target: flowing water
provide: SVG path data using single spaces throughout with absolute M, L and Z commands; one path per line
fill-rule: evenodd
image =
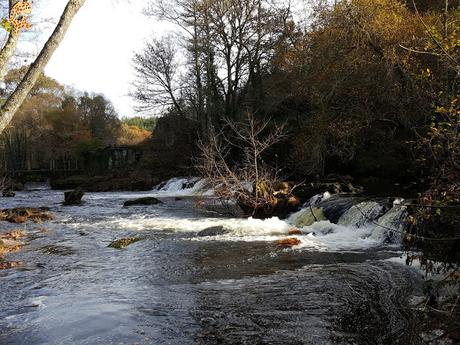
M 27 231 L 31 234 L 23 251 L 10 255 L 7 259 L 24 261 L 22 269 L 0 271 L 0 344 L 301 344 L 406 344 L 412 317 L 407 311 L 406 302 L 420 279 L 417 272 L 400 263 L 399 233 L 391 230 L 401 226 L 404 210 L 397 202 L 391 209 L 366 201 L 351 203 L 326 195 L 318 204 L 340 205 L 337 225 L 323 220 L 302 229 L 301 244 L 293 248 L 280 248 L 273 242 L 286 236 L 299 214 L 308 211 L 309 207 L 285 221 L 276 218 L 265 220 L 220 217 L 197 206 L 196 192 L 207 195 L 199 203 L 217 203 L 203 181 L 174 179 L 151 193 L 87 193 L 82 206 L 62 206 L 63 193 L 41 187 L 18 193 L 16 198 L 0 200 L 0 209 L 21 206 L 49 206 L 57 219 L 40 225 L 27 224 Z M 129 199 L 149 195 L 160 197 L 164 203 L 158 205 L 124 208 L 122 203 Z M 121 250 L 107 247 L 112 240 L 136 236 L 144 239 Z M 223 230 L 214 236 L 200 236 L 199 231 L 216 226 Z M 18 227 L 2 222 L 0 231 L 4 232 Z

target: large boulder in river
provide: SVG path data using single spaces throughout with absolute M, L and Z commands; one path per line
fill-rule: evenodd
M 355 197 L 348 197 L 340 195 L 334 195 L 328 199 L 319 202 L 316 206 L 317 208 L 321 208 L 325 217 L 332 223 L 338 223 L 341 216 L 345 213 L 355 204 L 361 200 L 361 198 Z
M 314 208 L 307 208 L 302 211 L 295 220 L 295 226 L 299 228 L 309 226 L 318 221 L 323 221 L 328 220 L 324 214 L 323 210 L 321 208 L 317 208 L 313 207 Z
M 65 192 L 64 194 L 65 200 L 64 204 L 67 205 L 80 205 L 82 201 L 82 197 L 84 196 L 84 192 L 82 190 L 78 189 L 77 190 L 69 191 Z
M 123 206 L 125 207 L 134 206 L 145 206 L 154 205 L 162 203 L 161 201 L 153 197 L 144 197 L 142 198 L 134 199 L 126 201 Z

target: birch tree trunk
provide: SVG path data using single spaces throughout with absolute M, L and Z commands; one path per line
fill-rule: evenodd
M 7 72 L 8 63 L 16 50 L 17 45 L 19 37 L 19 33 L 15 33 L 14 29 L 9 35 L 5 44 L 2 48 L 0 52 L 0 81 L 4 81 L 3 80 Z M 9 9 L 8 13 L 10 12 L 14 4 L 14 0 L 9 0 Z
M 7 72 L 8 64 L 11 58 L 16 50 L 17 45 L 19 36 L 19 34 L 13 32 L 9 34 L 7 41 L 4 46 L 0 52 L 0 81 L 3 81 L 5 76 Z
M 0 135 L 11 121 L 13 117 L 29 93 L 32 89 L 49 61 L 63 39 L 74 17 L 80 8 L 82 7 L 86 0 L 69 0 L 61 17 L 54 31 L 46 43 L 38 56 L 26 74 L 13 93 L 8 98 L 4 104 L 0 109 Z

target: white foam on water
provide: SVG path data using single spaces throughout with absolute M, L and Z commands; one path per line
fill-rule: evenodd
M 314 222 L 311 226 L 302 228 L 302 232 L 309 232 L 308 236 L 315 240 L 322 248 L 330 250 L 342 250 L 365 249 L 378 246 L 383 243 L 380 239 L 372 238 L 372 234 L 374 230 L 372 227 L 360 227 L 360 228 L 335 224 L 328 221 Z
M 225 234 L 204 237 L 192 236 L 193 241 L 237 241 L 254 242 L 258 241 L 271 242 L 288 237 L 298 237 L 302 243 L 293 249 L 303 249 L 331 251 L 352 250 L 361 250 L 384 245 L 388 246 L 388 242 L 401 238 L 390 234 L 388 228 L 400 228 L 403 224 L 403 208 L 398 201 L 391 210 L 382 216 L 383 207 L 375 202 L 363 202 L 349 209 L 340 219 L 338 224 L 334 224 L 328 221 L 318 221 L 309 226 L 301 228 L 302 235 L 289 236 L 288 231 L 294 227 L 297 217 L 311 207 L 308 206 L 283 221 L 276 217 L 263 220 L 251 218 L 200 218 L 148 213 L 132 215 L 118 215 L 98 221 L 71 223 L 67 225 L 77 228 L 90 228 L 96 230 L 100 228 L 124 231 L 159 231 L 196 234 L 203 230 L 213 227 L 221 227 L 225 230 Z M 184 196 L 194 196 L 209 192 L 209 187 L 206 180 L 195 178 L 176 178 L 168 181 L 165 185 L 150 193 L 159 197 Z M 314 204 L 321 200 L 327 200 L 332 196 L 328 193 L 311 198 L 310 202 Z
M 116 219 L 91 224 L 96 230 L 100 226 L 116 230 L 145 231 L 153 230 L 158 231 L 185 233 L 197 233 L 210 227 L 221 227 L 227 231 L 223 235 L 200 237 L 193 237 L 193 241 L 222 241 L 233 242 L 237 241 L 248 242 L 274 242 L 282 238 L 295 237 L 301 240 L 301 244 L 294 247 L 299 249 L 322 250 L 332 251 L 365 249 L 374 247 L 384 244 L 381 236 L 372 236 L 375 227 L 368 226 L 359 228 L 334 224 L 327 221 L 321 221 L 300 229 L 304 234 L 295 236 L 289 236 L 288 231 L 293 228 L 292 224 L 288 221 L 281 220 L 276 217 L 263 220 L 251 218 L 171 218 L 140 216 Z M 73 224 L 77 230 L 83 224 Z M 90 225 L 85 223 L 85 227 Z
M 41 296 L 31 299 L 30 300 L 30 306 L 35 308 L 42 309 L 47 307 L 47 304 L 46 306 L 45 302 L 47 299 L 47 297 L 45 296 Z
M 227 230 L 233 237 L 260 236 L 270 235 L 279 236 L 285 234 L 291 226 L 278 218 L 274 218 L 263 220 L 248 218 L 200 218 L 196 219 L 192 218 L 167 218 L 142 216 L 144 217 L 114 219 L 108 222 L 93 223 L 94 227 L 103 226 L 109 226 L 116 229 L 122 229 L 139 231 L 148 230 L 161 230 L 177 232 L 198 232 L 211 227 L 222 227 Z M 76 228 L 80 225 L 74 224 Z
M 153 192 L 154 195 L 160 197 L 169 197 L 192 196 L 214 196 L 214 191 L 209 185 L 208 181 L 206 179 L 202 179 L 195 177 L 190 178 L 173 178 L 168 181 L 162 186 L 156 188 Z

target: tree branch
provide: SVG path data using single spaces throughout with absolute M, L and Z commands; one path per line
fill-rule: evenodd
M 13 93 L 8 98 L 0 110 L 0 134 L 4 131 L 23 102 L 32 89 L 49 61 L 63 39 L 74 17 L 85 2 L 87 0 L 69 0 L 59 21 L 55 29 L 38 56 L 26 74 Z

